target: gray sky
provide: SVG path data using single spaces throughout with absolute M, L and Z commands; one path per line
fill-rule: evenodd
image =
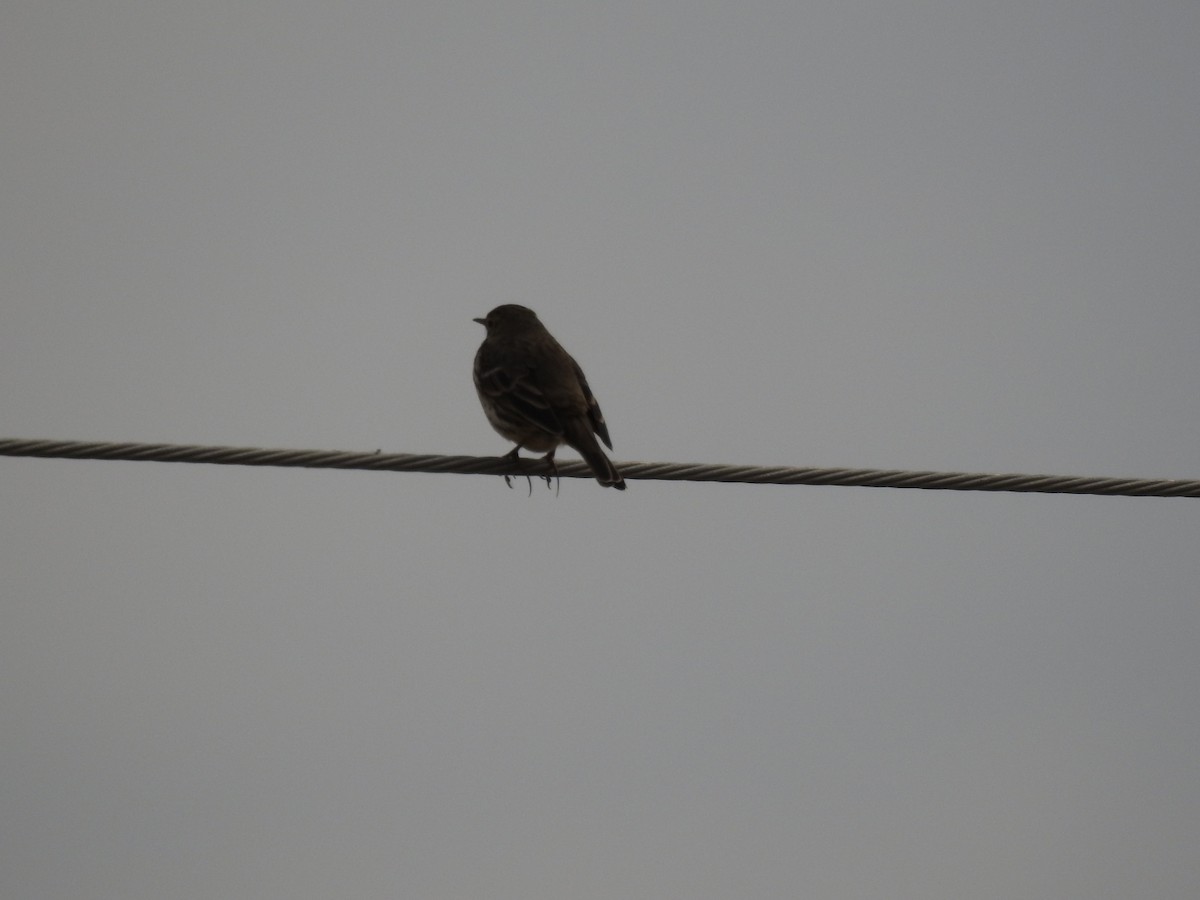
M 587 370 L 623 459 L 1200 478 L 1200 116 L 1200 5 L 1190 2 L 480 3 L 7 2 L 0 12 L 0 272 L 0 436 L 489 454 L 508 450 L 480 412 L 469 377 L 480 315 L 503 301 L 531 305 Z M 576 479 L 530 497 L 497 478 L 0 459 L 0 895 L 16 898 L 409 897 L 568 898 L 1191 898 L 1200 894 L 1199 501 L 630 482 L 624 495 Z

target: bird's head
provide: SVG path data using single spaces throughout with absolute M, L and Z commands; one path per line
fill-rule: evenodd
M 506 304 L 497 307 L 490 311 L 485 318 L 475 318 L 474 321 L 485 326 L 489 334 L 515 329 L 525 328 L 540 323 L 535 312 L 523 306 L 515 304 Z

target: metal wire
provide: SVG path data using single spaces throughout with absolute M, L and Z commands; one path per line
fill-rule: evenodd
M 619 462 L 625 480 L 647 480 L 797 485 L 828 485 L 881 487 L 938 490 L 1024 492 L 1125 496 L 1200 497 L 1200 480 L 1182 480 L 860 469 L 741 466 L 701 464 Z M 540 459 L 511 460 L 499 457 L 483 457 L 254 448 L 191 445 L 0 439 L 0 456 L 80 459 L 203 463 L 227 465 L 349 469 L 406 472 L 534 476 L 554 474 Z M 558 475 L 567 478 L 593 478 L 585 463 L 565 460 L 558 464 Z

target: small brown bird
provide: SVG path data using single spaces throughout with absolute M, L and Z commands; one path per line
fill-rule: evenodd
M 474 384 L 487 418 L 497 432 L 517 445 L 507 456 L 516 459 L 521 448 L 546 453 L 545 460 L 553 466 L 556 448 L 565 442 L 584 458 L 601 485 L 625 490 L 624 479 L 599 446 L 596 434 L 611 451 L 612 445 L 602 413 L 580 367 L 542 324 L 534 312 L 520 305 L 508 304 L 496 307 L 484 318 L 473 319 L 487 328 L 487 334 L 474 359 Z

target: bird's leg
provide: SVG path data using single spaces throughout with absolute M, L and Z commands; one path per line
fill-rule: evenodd
M 518 444 L 510 451 L 502 456 L 501 459 L 511 460 L 519 464 L 523 462 L 522 458 L 518 455 L 522 445 Z M 508 487 L 512 489 L 511 476 L 507 474 L 503 476 Z M 532 483 L 529 475 L 525 475 L 528 483 L 530 497 L 532 492 Z
M 552 471 L 552 475 L 543 475 L 539 476 L 546 481 L 548 489 L 549 488 L 552 476 L 555 481 L 556 498 L 558 495 L 561 481 L 556 463 L 554 459 L 556 448 L 552 448 L 543 458 L 543 462 L 549 465 Z

